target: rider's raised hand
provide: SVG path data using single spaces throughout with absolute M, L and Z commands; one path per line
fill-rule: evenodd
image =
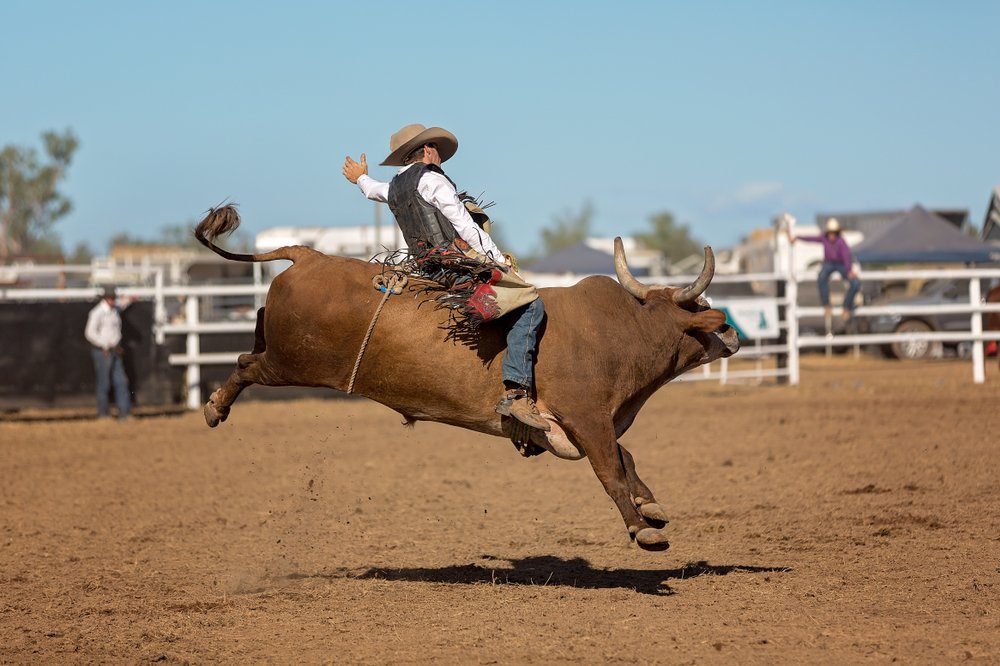
M 351 156 L 346 156 L 342 172 L 345 178 L 351 182 L 356 184 L 361 175 L 366 175 L 368 171 L 366 156 L 363 152 L 360 157 L 360 163 L 356 162 Z

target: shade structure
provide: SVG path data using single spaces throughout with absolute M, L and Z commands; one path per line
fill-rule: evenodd
M 549 255 L 538 260 L 526 268 L 530 271 L 540 273 L 569 273 L 583 275 L 597 274 L 610 275 L 615 275 L 614 260 L 613 255 L 591 248 L 586 243 L 582 242 L 556 251 Z
M 1000 261 L 1000 250 L 967 235 L 946 220 L 928 211 L 920 205 L 915 206 L 853 249 L 854 254 L 858 261 L 864 264 L 923 263 L 988 263 Z

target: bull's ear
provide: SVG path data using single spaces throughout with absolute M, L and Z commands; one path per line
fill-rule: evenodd
M 712 332 L 717 330 L 726 322 L 726 316 L 722 311 L 715 309 L 708 309 L 694 313 L 690 313 L 690 317 L 686 325 L 686 330 L 697 330 L 705 332 Z

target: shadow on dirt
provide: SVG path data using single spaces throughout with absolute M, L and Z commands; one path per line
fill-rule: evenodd
M 675 594 L 668 582 L 708 575 L 723 576 L 734 572 L 757 573 L 778 573 L 791 572 L 792 568 L 743 565 L 713 565 L 703 561 L 688 564 L 681 568 L 671 569 L 595 569 L 583 558 L 564 559 L 554 556 L 538 556 L 510 560 L 485 554 L 482 560 L 498 563 L 453 565 L 433 568 L 373 568 L 362 571 L 341 571 L 313 575 L 297 573 L 289 575 L 287 579 L 322 578 L 346 578 L 439 583 L 466 585 L 481 584 L 508 585 L 559 586 L 596 589 L 628 589 L 644 594 L 666 596 Z

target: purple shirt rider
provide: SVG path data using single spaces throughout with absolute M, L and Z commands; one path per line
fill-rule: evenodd
M 847 271 L 850 271 L 853 263 L 853 257 L 849 246 L 840 233 L 832 239 L 828 236 L 832 234 L 823 234 L 825 235 L 805 236 L 799 236 L 795 239 L 810 242 L 823 243 L 824 254 L 823 261 L 838 264 L 844 266 Z
M 853 257 L 847 242 L 843 239 L 839 222 L 832 218 L 827 221 L 824 234 L 820 235 L 793 237 L 787 225 L 785 230 L 791 243 L 800 240 L 821 243 L 824 249 L 823 264 L 818 274 L 817 279 L 821 304 L 829 311 L 830 302 L 829 283 L 832 273 L 839 273 L 848 284 L 844 298 L 842 315 L 845 321 L 850 321 L 853 317 L 856 296 L 862 284 L 853 270 Z

